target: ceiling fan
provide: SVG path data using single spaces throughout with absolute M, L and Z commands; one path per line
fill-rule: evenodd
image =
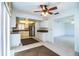
M 33 11 L 36 12 L 41 12 L 42 15 L 46 16 L 48 14 L 52 15 L 53 14 L 55 15 L 60 13 L 57 12 L 55 13 L 52 11 L 57 9 L 56 5 L 55 7 L 47 8 L 47 5 L 40 5 L 41 10 L 39 11 Z

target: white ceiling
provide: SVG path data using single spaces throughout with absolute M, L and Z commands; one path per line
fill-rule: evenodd
M 73 15 L 65 17 L 58 19 L 53 20 L 56 22 L 65 22 L 70 21 L 74 21 L 73 16 Z
M 32 14 L 40 15 L 40 13 L 36 13 L 33 11 L 37 11 L 40 10 L 40 5 L 43 4 L 48 5 L 48 7 L 51 7 L 52 5 L 52 7 L 60 3 L 58 2 L 52 2 L 54 3 L 48 2 L 13 2 L 13 8 L 16 12 L 16 10 L 19 11 L 27 13 Z
M 45 2 L 41 3 L 43 2 L 13 2 L 13 5 L 14 9 L 22 10 L 23 12 L 23 10 L 26 11 L 30 11 L 40 9 L 40 5 L 44 5 L 44 4 L 49 6 L 53 5 L 52 6 L 59 3 L 55 2 L 52 2 L 54 3 L 48 2 L 47 3 Z
M 23 13 L 31 15 L 35 15 L 40 17 L 42 15 L 39 13 L 35 13 L 34 11 L 40 10 L 40 6 L 41 4 L 45 4 L 49 6 L 48 7 L 58 6 L 57 7 L 58 9 L 57 10 L 60 14 L 64 12 L 62 11 L 65 11 L 66 9 L 66 11 L 71 9 L 72 6 L 73 8 L 75 3 L 69 2 L 13 2 L 13 9 L 17 12 L 18 10 L 19 13 Z M 48 15 L 48 17 L 49 17 L 49 16 Z

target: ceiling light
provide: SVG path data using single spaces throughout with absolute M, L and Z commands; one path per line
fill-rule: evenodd
M 43 16 L 47 16 L 48 14 L 48 12 L 43 12 L 41 13 Z
M 43 10 L 45 10 L 45 7 L 43 5 Z
M 25 23 L 26 22 L 22 20 L 18 21 L 21 23 Z
M 29 23 L 35 23 L 33 21 L 29 21 Z

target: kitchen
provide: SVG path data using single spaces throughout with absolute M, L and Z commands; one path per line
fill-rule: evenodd
M 48 40 L 48 21 L 44 20 L 45 21 L 35 21 L 31 19 L 29 19 L 17 17 L 16 20 L 16 27 L 12 27 L 11 36 L 11 43 L 10 41 L 12 50 L 14 47 L 22 46 L 22 41 L 29 38 L 33 38 L 33 39 L 37 40 L 37 41 L 33 41 L 34 43 L 38 41 L 40 41 L 44 41 L 42 42 L 46 41 L 47 38 Z M 33 40 L 29 40 L 30 41 L 26 41 L 29 43 Z M 26 44 L 26 43 L 27 42 L 23 43 Z

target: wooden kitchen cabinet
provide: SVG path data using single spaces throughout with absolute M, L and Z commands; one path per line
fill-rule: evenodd
M 20 31 L 21 37 L 21 39 L 29 38 L 29 31 Z

